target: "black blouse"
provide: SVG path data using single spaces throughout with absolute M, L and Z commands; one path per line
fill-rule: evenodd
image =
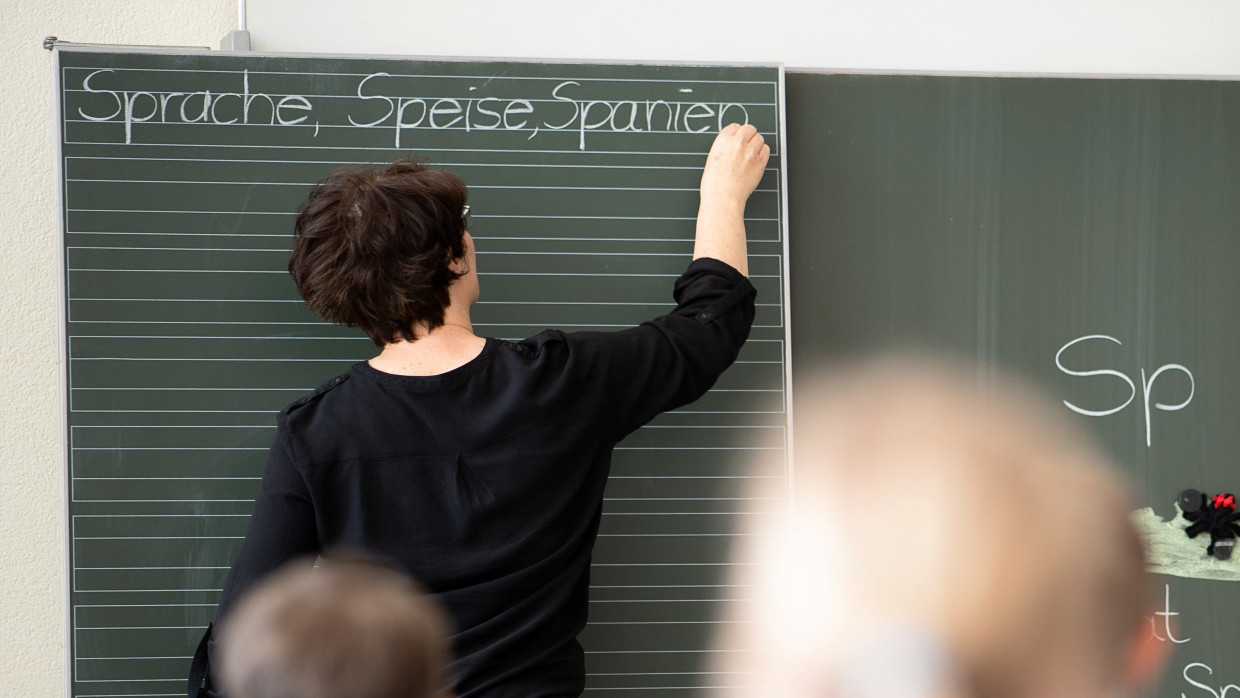
M 493 697 L 579 696 L 584 687 L 583 651 L 575 638 L 586 622 L 589 563 L 600 520 L 603 492 L 614 444 L 661 412 L 692 402 L 705 393 L 736 357 L 753 321 L 755 289 L 743 275 L 715 259 L 695 260 L 675 284 L 676 309 L 669 314 L 623 331 L 566 333 L 550 329 L 519 343 L 490 339 L 475 360 L 446 373 L 429 377 L 389 375 L 361 362 L 282 411 L 242 549 L 226 581 L 216 619 L 256 580 L 292 558 L 340 548 L 366 553 L 412 575 L 443 603 L 453 620 L 454 688 L 462 698 Z

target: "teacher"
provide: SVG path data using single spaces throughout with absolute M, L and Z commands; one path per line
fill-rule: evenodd
M 765 169 L 771 151 L 754 127 L 732 124 L 720 131 L 711 148 L 702 174 L 693 260 L 674 285 L 675 310 L 623 331 L 567 333 L 551 329 L 517 343 L 475 335 L 469 314 L 480 293 L 474 243 L 467 229 L 467 188 L 457 176 L 404 160 L 382 169 L 338 170 L 316 186 L 297 217 L 289 270 L 308 306 L 327 320 L 363 330 L 382 351 L 280 411 L 276 431 L 242 549 L 228 576 L 216 618 L 226 623 L 230 607 L 248 587 L 292 558 L 338 549 L 358 551 L 406 572 L 428 588 L 449 613 L 453 629 L 453 688 L 461 698 L 579 696 L 585 687 L 584 656 L 576 637 L 586 623 L 590 559 L 600 522 L 604 489 L 615 444 L 660 413 L 699 399 L 735 359 L 753 323 L 755 288 L 749 283 L 743 210 Z M 216 695 L 210 676 L 203 694 Z

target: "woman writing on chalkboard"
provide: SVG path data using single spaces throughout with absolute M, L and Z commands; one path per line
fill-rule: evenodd
M 623 332 L 566 333 L 550 330 L 516 343 L 481 337 L 473 332 L 469 311 L 480 295 L 473 240 L 466 229 L 466 187 L 457 177 L 405 161 L 381 169 L 337 171 L 317 186 L 299 213 L 289 269 L 307 305 L 326 319 L 365 331 L 382 351 L 283 410 L 243 546 L 226 582 L 216 618 L 226 623 L 230 606 L 247 587 L 291 558 L 337 548 L 362 550 L 417 578 L 444 604 L 453 622 L 454 689 L 461 696 L 577 696 L 584 688 L 583 651 L 575 638 L 586 622 L 589 565 L 612 449 L 623 437 L 662 412 L 697 400 L 735 359 L 753 323 L 755 290 L 748 280 L 743 208 L 767 166 L 770 149 L 751 125 L 723 128 L 711 147 L 702 176 L 693 260 L 674 286 L 675 310 Z

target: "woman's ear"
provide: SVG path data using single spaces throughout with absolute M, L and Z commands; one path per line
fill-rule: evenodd
M 469 260 L 473 246 L 472 236 L 466 230 L 463 234 L 463 251 L 460 257 L 449 261 L 449 266 L 452 271 L 459 275 L 466 275 L 469 271 Z

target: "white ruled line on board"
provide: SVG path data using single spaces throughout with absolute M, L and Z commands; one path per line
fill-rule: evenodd
M 770 534 L 753 534 L 730 532 L 725 533 L 633 533 L 611 534 L 598 534 L 598 538 L 734 538 L 751 537 L 755 538 L 770 537 Z
M 174 679 L 162 678 L 144 678 L 140 679 L 128 678 L 122 680 L 112 679 L 86 679 L 74 677 L 73 683 L 92 684 L 115 683 L 179 683 L 184 684 L 187 678 L 183 677 Z M 184 693 L 170 694 L 147 694 L 135 693 L 137 694 L 126 693 L 122 694 L 123 698 L 145 698 L 148 696 L 163 696 L 167 695 L 178 696 L 184 695 Z M 200 629 L 206 629 L 203 625 Z M 74 698 L 80 698 L 79 695 Z
M 643 252 L 627 251 L 621 252 L 599 251 L 530 251 L 482 250 L 477 252 L 477 256 L 481 258 L 507 256 L 532 256 L 553 258 L 566 257 L 667 257 L 682 258 L 688 256 L 682 252 Z M 99 250 L 122 251 L 198 252 L 259 253 L 275 253 L 288 254 L 291 248 L 244 248 L 167 246 L 163 247 L 123 246 L 67 246 L 68 250 L 94 251 Z M 751 254 L 747 256 L 751 263 L 755 259 L 765 258 L 778 260 L 779 255 L 767 254 Z M 596 304 L 588 301 L 567 302 L 571 304 L 590 305 Z M 495 240 L 511 241 L 518 238 L 491 238 Z M 479 274 L 484 277 L 493 273 L 484 271 Z M 616 304 L 602 301 L 599 305 Z M 277 270 L 287 274 L 287 270 Z
M 187 660 L 193 658 L 189 656 L 116 656 L 94 657 L 79 657 L 75 658 L 80 661 L 96 661 L 119 660 Z
M 673 603 L 714 603 L 747 600 L 747 597 L 730 596 L 726 597 L 687 599 L 590 599 L 589 604 L 627 604 L 631 605 Z M 74 590 L 80 593 L 132 594 L 205 593 L 222 593 L 223 588 L 180 588 L 158 589 L 118 589 L 117 588 L 79 588 Z M 623 586 L 597 586 L 591 585 L 589 589 L 686 589 L 690 588 L 709 589 L 721 589 L 744 586 L 742 585 L 659 585 L 643 586 L 639 585 Z M 124 629 L 152 629 L 152 626 L 129 626 Z M 78 571 L 85 571 L 85 568 L 74 568 Z M 81 628 L 85 629 L 102 629 L 100 628 Z
M 659 649 L 647 650 L 643 649 L 635 650 L 588 650 L 583 653 L 587 654 L 706 654 L 729 653 L 740 653 L 742 654 L 755 652 L 759 650 L 708 649 L 699 649 L 677 650 Z
M 715 132 L 706 128 L 700 130 L 680 129 L 680 108 L 703 102 L 713 105 L 722 103 L 728 106 L 761 113 L 778 109 L 777 84 L 770 81 L 739 81 L 686 79 L 636 79 L 626 78 L 546 76 L 479 76 L 457 75 L 449 76 L 389 74 L 384 72 L 364 74 L 325 72 L 317 75 L 311 86 L 318 87 L 332 81 L 380 78 L 393 83 L 416 81 L 422 83 L 419 87 L 427 93 L 420 96 L 420 100 L 454 99 L 460 101 L 517 101 L 534 105 L 562 105 L 582 101 L 585 97 L 556 97 L 556 87 L 570 83 L 589 92 L 589 88 L 608 83 L 649 86 L 652 90 L 650 97 L 629 99 L 616 98 L 601 100 L 596 96 L 588 100 L 610 103 L 633 103 L 637 105 L 664 105 L 667 109 L 667 118 L 676 128 L 616 131 L 602 132 L 635 135 L 670 135 L 711 138 Z M 291 86 L 298 73 L 270 73 L 262 71 L 196 71 L 124 68 L 108 67 L 101 70 L 108 72 L 138 72 L 150 74 L 178 74 L 190 77 L 213 74 L 237 78 L 236 89 L 252 89 L 246 86 L 249 78 L 279 75 L 281 87 Z M 271 102 L 276 98 L 295 96 L 325 103 L 335 100 L 355 102 L 360 99 L 384 99 L 376 96 L 360 97 L 356 92 L 360 84 L 351 89 L 320 92 L 309 90 L 294 93 L 254 91 L 250 93 L 252 99 L 261 95 Z M 469 95 L 460 93 L 460 88 L 471 82 L 469 93 L 475 88 L 494 82 L 502 85 L 515 82 L 540 83 L 539 87 L 551 90 L 548 96 L 520 93 L 525 96 L 513 97 L 482 92 Z M 74 66 L 63 69 L 63 93 L 66 99 L 83 95 L 110 91 L 70 87 L 71 73 L 101 72 L 95 68 Z M 242 127 L 251 126 L 277 127 L 314 126 L 308 123 L 277 124 L 273 113 L 269 123 L 228 123 L 177 121 L 148 123 L 152 125 L 179 126 L 189 124 Z M 707 89 L 695 94 L 692 89 L 720 85 L 732 88 L 760 88 L 747 95 L 748 99 L 726 102 Z M 520 131 L 529 129 L 486 127 L 469 124 L 461 126 L 438 126 L 423 129 L 443 132 L 452 130 L 489 132 Z M 63 118 L 65 124 L 120 123 L 120 119 Z M 666 92 L 668 98 L 659 98 L 653 93 L 658 87 L 681 86 L 675 97 Z M 182 92 L 149 89 L 140 92 L 154 97 L 177 96 L 186 94 Z M 339 128 L 388 130 L 390 125 L 365 126 L 354 124 L 341 124 Z M 577 128 L 549 128 L 551 132 L 577 133 Z M 429 92 L 457 92 L 454 96 Z M 769 90 L 772 95 L 757 94 Z M 235 91 L 219 93 L 236 95 Z M 533 112 L 522 112 L 531 117 Z
M 153 481 L 260 481 L 262 476 L 189 476 L 177 477 L 159 476 L 103 477 L 81 476 L 74 476 L 74 481 L 136 481 L 140 482 Z M 115 450 L 126 450 L 121 447 Z M 209 516 L 204 514 L 197 517 Z
M 193 362 L 240 362 L 251 363 L 255 362 L 346 363 L 357 363 L 367 359 L 363 356 L 315 358 L 273 357 L 242 356 L 229 357 L 192 357 L 124 356 L 75 356 L 71 359 L 76 362 L 105 361 Z M 632 324 L 560 323 L 557 327 L 564 328 L 630 328 Z M 474 328 L 515 327 L 537 328 L 547 326 L 541 323 L 473 323 Z M 777 329 L 778 325 L 753 325 L 751 329 Z M 783 363 L 778 361 L 758 362 L 738 362 L 733 364 L 752 364 L 756 363 L 775 364 Z M 235 339 L 228 337 L 212 337 L 220 340 Z M 109 338 L 105 334 L 97 338 Z
M 155 134 L 160 131 L 179 130 L 191 125 L 198 129 L 260 131 L 300 132 L 304 134 L 308 129 L 316 132 L 371 130 L 389 137 L 396 133 L 412 136 L 419 133 L 425 134 L 428 129 L 417 127 L 363 127 L 350 124 L 304 123 L 299 124 L 186 122 L 139 121 L 131 125 L 140 124 L 144 132 Z M 713 136 L 714 132 L 689 133 L 666 129 L 631 131 L 620 131 L 589 129 L 544 129 L 539 125 L 529 127 L 494 129 L 481 129 L 464 126 L 447 126 L 434 128 L 434 132 L 461 134 L 480 131 L 501 134 L 510 138 L 528 134 L 527 141 L 539 134 L 548 134 L 543 143 L 550 138 L 574 139 L 586 136 L 613 139 L 654 136 Z M 426 153 L 432 151 L 416 146 L 333 146 L 313 143 L 299 146 L 281 146 L 232 143 L 213 146 L 217 148 L 274 149 L 281 148 L 293 148 L 307 150 L 385 151 L 395 153 Z M 583 153 L 640 156 L 678 155 L 686 157 L 701 157 L 703 153 L 640 153 L 579 148 L 574 149 L 550 148 L 536 151 L 548 154 L 579 155 Z M 79 126 L 75 129 L 79 134 L 85 129 L 93 129 L 96 133 L 112 125 L 123 126 L 123 120 L 93 121 L 81 119 L 65 119 L 64 124 Z M 64 145 L 117 145 L 117 140 L 87 140 L 65 138 Z M 168 140 L 156 143 L 141 143 L 145 145 L 158 145 L 166 148 L 193 147 L 201 144 Z M 779 152 L 772 151 L 772 159 L 779 159 Z M 441 148 L 436 152 L 454 152 L 449 148 Z M 124 144 L 128 147 L 141 144 L 129 141 Z
M 80 499 L 80 498 L 73 501 L 96 503 L 153 503 L 166 504 L 170 503 L 189 504 L 232 504 L 243 503 L 254 504 L 254 498 L 244 499 L 112 499 L 100 498 Z
M 562 185 L 475 184 L 469 186 L 469 190 L 520 191 L 559 191 L 570 192 L 579 191 L 699 193 L 699 187 L 602 186 Z M 71 179 L 66 181 L 88 184 L 128 184 L 193 186 L 196 188 L 204 186 L 233 186 L 256 187 L 261 186 L 310 188 L 316 183 L 312 181 L 280 182 L 268 181 L 195 181 L 166 179 L 162 180 L 106 179 Z M 755 188 L 754 194 L 779 193 L 775 189 Z M 635 166 L 630 168 L 643 170 L 658 169 Z M 539 165 L 530 165 L 531 169 Z
M 611 475 L 608 479 L 621 480 L 629 479 L 634 480 L 669 480 L 678 479 L 701 480 L 743 480 L 747 481 L 768 479 L 773 480 L 782 480 L 784 476 L 768 475 L 750 475 L 745 475 Z
M 235 536 L 209 536 L 205 535 L 185 536 L 83 536 L 79 535 L 74 538 L 79 541 L 86 540 L 243 540 L 245 535 Z
M 546 76 L 496 75 L 492 73 L 448 75 L 423 73 L 393 73 L 385 75 L 393 80 L 409 80 L 457 82 L 483 81 L 562 82 L 566 80 L 594 83 L 635 83 L 657 85 L 692 85 L 757 86 L 775 88 L 777 84 L 771 80 L 714 79 L 691 77 L 680 78 L 662 77 L 621 78 L 617 77 Z M 161 73 L 176 74 L 237 76 L 237 70 L 193 69 L 150 67 L 117 67 L 107 66 L 108 70 L 119 72 Z M 360 78 L 375 74 L 337 71 L 313 72 L 287 71 L 266 71 L 246 69 L 249 74 L 255 76 L 270 76 L 285 79 L 296 76 L 318 78 Z M 85 72 L 99 70 L 92 66 L 64 66 L 63 71 L 67 74 L 71 71 Z M 66 89 L 66 91 L 83 91 Z
M 76 413 L 106 414 L 260 414 L 275 415 L 280 409 L 204 409 L 200 410 L 184 409 L 90 409 L 74 408 L 69 411 Z M 710 415 L 726 414 L 731 415 L 763 415 L 784 414 L 783 410 L 776 409 L 763 411 L 756 410 L 712 411 L 677 409 L 675 414 Z M 255 426 L 253 425 L 232 425 L 236 426 Z
M 619 563 L 604 563 L 594 562 L 591 566 L 598 567 L 725 567 L 748 566 L 756 565 L 761 563 L 714 562 L 686 562 L 664 563 L 643 563 L 639 562 Z
M 79 586 L 75 586 L 74 592 L 81 594 L 91 594 L 95 593 L 110 594 L 147 594 L 190 593 L 207 593 L 218 594 L 222 592 L 222 588 L 188 588 L 166 589 L 121 589 L 102 587 L 92 588 Z M 75 568 L 75 571 L 81 571 L 82 568 Z
M 656 221 L 696 221 L 696 216 L 629 216 L 607 215 L 560 215 L 538 214 L 487 214 L 484 218 L 493 219 L 550 220 Z M 296 216 L 296 211 L 258 211 L 198 210 L 111 209 L 91 208 L 66 208 L 69 213 L 101 213 L 158 214 L 223 215 L 253 215 Z M 780 222 L 779 218 L 746 218 L 746 223 Z
M 593 672 L 586 674 L 589 676 L 686 676 L 711 675 L 748 675 L 749 672 L 707 671 L 663 672 L 643 672 L 613 672 L 609 673 Z M 598 688 L 594 690 L 615 690 L 611 688 Z M 641 689 L 646 687 L 633 687 Z
M 549 323 L 527 322 L 474 322 L 473 327 L 486 328 L 530 328 L 545 329 L 551 327 L 558 328 L 630 328 L 638 326 L 632 323 Z M 207 340 L 252 340 L 256 341 L 279 340 L 293 340 L 346 339 L 360 344 L 366 338 L 313 337 L 299 337 L 275 334 L 263 336 L 244 336 L 214 335 L 199 338 Z M 243 355 L 229 358 L 211 357 L 168 357 L 168 360 L 219 360 L 224 361 L 259 360 L 276 360 Z M 75 322 L 82 324 L 124 324 L 128 325 L 163 324 L 182 324 L 203 325 L 201 322 L 150 323 L 134 321 L 102 321 L 80 320 Z M 309 358 L 282 357 L 278 360 L 297 361 L 362 361 L 365 356 L 345 357 Z M 120 336 L 101 334 L 77 334 L 69 338 L 84 340 L 117 338 Z M 771 324 L 753 324 L 750 329 L 779 329 L 783 325 Z M 777 360 L 757 361 L 751 360 L 743 361 L 738 360 L 732 364 L 783 363 Z M 154 335 L 133 335 L 134 339 L 173 339 L 178 337 L 161 337 Z M 78 355 L 70 358 L 75 361 L 120 357 L 95 357 Z M 215 324 L 241 324 L 223 321 Z M 276 323 L 255 322 L 264 325 Z M 510 341 L 519 342 L 526 337 Z M 140 357 L 155 359 L 160 357 Z M 304 323 L 314 325 L 320 323 Z M 374 356 L 372 352 L 366 356 Z
M 103 567 L 91 566 L 87 567 L 79 566 L 75 567 L 76 570 L 83 571 L 118 571 L 122 570 L 126 571 L 141 570 L 145 571 L 162 570 L 227 570 L 232 568 L 229 566 L 208 566 L 199 565 L 195 566 L 134 566 L 130 567 L 116 566 L 109 566 Z M 127 518 L 127 515 L 106 515 L 116 517 Z M 248 517 L 250 515 L 236 515 Z
M 178 518 L 195 520 L 205 518 L 249 518 L 251 514 L 205 514 L 147 514 L 128 513 L 124 514 L 77 514 L 72 517 L 74 521 L 81 519 L 127 519 L 162 518 Z M 104 567 L 86 568 L 80 567 L 77 569 L 136 569 L 159 570 L 190 569 L 205 569 L 199 565 L 184 565 L 182 566 L 161 566 L 139 567 L 126 566 L 122 567 Z M 225 565 L 215 569 L 229 569 Z
M 199 148 L 285 151 L 289 150 L 312 151 L 336 151 L 402 153 L 450 153 L 477 152 L 489 154 L 529 154 L 529 150 L 509 149 L 431 148 L 423 147 L 395 149 L 391 146 L 334 146 L 318 144 L 304 145 L 253 145 L 237 144 L 227 145 L 192 143 L 129 143 L 124 146 L 129 149 L 156 148 Z M 690 158 L 702 158 L 706 151 L 645 151 L 641 152 L 631 151 L 591 149 L 585 152 L 592 156 L 607 156 L 652 158 L 659 157 Z M 580 156 L 584 152 L 578 149 L 537 150 L 538 154 Z M 64 144 L 92 146 L 96 145 L 113 146 L 117 145 L 116 141 L 73 141 L 65 139 Z M 634 169 L 653 167 L 645 165 L 628 166 Z M 524 167 L 520 164 L 511 165 L 507 167 Z M 767 172 L 776 171 L 776 168 L 767 168 Z M 597 130 L 586 133 L 598 134 Z M 289 160 L 290 164 L 300 161 Z M 700 170 L 700 165 L 692 169 Z M 269 126 L 255 124 L 251 126 Z
M 669 504 L 695 502 L 776 502 L 781 500 L 776 497 L 743 496 L 727 497 L 696 497 L 674 496 L 633 497 L 605 496 L 603 502 L 652 502 Z M 214 477 L 86 477 L 76 476 L 72 479 L 79 482 L 146 481 L 177 481 L 250 482 L 262 480 L 260 476 Z M 604 511 L 601 516 L 608 517 L 641 516 L 733 516 L 735 511 L 680 511 L 658 512 L 620 512 Z M 686 476 L 632 476 L 627 479 L 655 482 L 670 480 L 697 480 L 716 479 L 716 476 Z M 203 518 L 211 516 L 248 518 L 249 514 L 200 514 L 195 517 L 184 515 L 164 515 L 170 518 Z M 114 518 L 128 520 L 140 516 L 127 514 L 95 515 L 96 518 Z M 198 499 L 166 501 L 206 501 Z M 738 477 L 744 483 L 752 478 Z M 217 501 L 249 501 L 245 500 L 212 500 Z
M 75 612 L 79 609 L 108 608 L 128 609 L 139 608 L 171 608 L 194 607 L 213 608 L 219 605 L 216 603 L 143 603 L 121 604 L 97 604 L 86 603 L 73 605 Z
M 280 387 L 266 388 L 236 387 L 167 387 L 112 386 L 110 387 L 74 387 L 73 390 L 88 391 L 167 391 L 190 392 L 208 391 L 287 392 L 298 392 L 303 393 L 313 391 L 315 386 L 300 388 L 295 387 L 285 388 Z M 765 389 L 734 389 L 712 388 L 709 393 L 743 393 L 747 392 L 758 393 L 783 393 L 782 389 L 777 388 Z M 109 425 L 78 425 L 73 428 L 113 428 Z M 720 412 L 726 414 L 731 412 Z
M 247 123 L 219 123 L 212 121 L 150 121 L 132 121 L 130 127 L 139 125 L 148 133 L 164 130 L 179 130 L 191 125 L 198 129 L 259 131 L 302 132 L 313 129 L 315 133 L 337 131 L 353 132 L 367 130 L 389 136 L 397 132 L 413 134 L 432 132 L 439 134 L 491 133 L 511 137 L 529 134 L 527 141 L 540 133 L 552 138 L 579 138 L 587 134 L 596 138 L 668 136 L 712 138 L 715 134 L 715 130 L 687 131 L 666 128 L 634 130 L 604 130 L 588 128 L 543 128 L 544 125 L 480 128 L 474 125 L 408 126 L 397 128 L 395 124 L 362 126 L 347 123 L 339 124 L 306 121 L 296 124 L 251 122 Z M 63 119 L 65 126 L 78 125 L 77 131 L 125 125 L 124 120 Z M 65 145 L 115 145 L 115 140 L 103 141 L 75 140 L 65 139 Z M 537 150 L 541 153 L 597 153 L 601 151 L 578 148 Z M 266 148 L 272 146 L 235 143 L 213 145 L 219 148 Z M 428 152 L 418 146 L 398 147 L 393 144 L 383 149 L 391 151 Z M 174 142 L 170 140 L 151 144 L 172 147 L 195 145 L 194 143 Z M 349 97 L 338 95 L 303 95 L 326 101 Z M 566 103 L 560 100 L 529 99 L 532 105 Z M 668 105 L 681 106 L 692 103 L 676 101 L 664 101 Z M 771 105 L 751 104 L 745 108 L 764 109 Z M 307 149 L 331 148 L 309 144 L 301 147 Z M 366 149 L 347 146 L 335 146 L 350 150 Z M 156 91 L 145 94 L 177 94 Z M 442 148 L 439 152 L 452 151 L 448 148 Z M 778 153 L 773 151 L 772 156 L 778 159 Z M 645 155 L 664 153 L 641 153 Z M 679 126 L 679 119 L 673 124 Z M 135 144 L 130 140 L 126 145 Z
M 619 502 L 662 502 L 666 503 L 679 502 L 750 502 L 779 501 L 779 498 L 767 497 L 606 497 L 604 501 Z M 736 516 L 736 511 L 686 512 L 605 512 L 601 515 L 605 517 L 644 516 Z
M 739 623 L 746 623 L 750 621 L 711 620 L 691 621 L 680 620 L 674 621 L 654 621 L 646 620 L 644 621 L 589 621 L 593 625 L 699 625 L 709 625 Z
M 697 193 L 701 190 L 697 187 L 604 186 L 559 185 L 481 184 L 468 185 L 470 190 L 518 191 L 559 191 L 652 192 Z M 252 187 L 261 186 L 311 188 L 315 181 L 276 182 L 267 180 L 259 181 L 199 181 L 166 179 L 154 180 L 122 179 L 95 179 L 73 178 L 65 181 L 87 184 L 126 184 L 194 186 L 239 186 Z M 777 189 L 755 188 L 754 194 L 769 194 L 778 193 Z M 627 169 L 642 170 L 656 170 L 661 168 L 655 167 L 631 166 Z M 533 169 L 541 167 L 538 163 L 522 167 Z M 625 169 L 619 167 L 610 169 Z
M 322 326 L 322 323 L 313 322 L 297 323 L 282 323 L 258 321 L 246 322 L 222 321 L 209 322 L 195 321 L 144 321 L 122 320 L 75 320 L 74 324 L 119 324 L 140 326 L 149 325 L 225 325 L 248 324 L 278 327 L 283 326 Z M 508 322 L 480 323 L 474 322 L 473 327 L 504 328 L 575 328 L 579 327 L 598 328 L 629 328 L 638 326 L 632 323 L 552 323 Z M 222 334 L 197 337 L 206 340 L 295 340 L 299 341 L 316 340 L 345 340 L 360 343 L 367 341 L 361 337 L 296 336 L 281 334 L 274 334 L 258 336 L 235 336 Z M 74 334 L 69 339 L 112 339 L 126 337 L 137 339 L 169 339 L 190 338 L 178 336 L 138 335 Z M 783 364 L 777 360 L 758 361 L 752 360 L 737 360 L 732 364 Z M 783 325 L 753 324 L 751 329 L 779 329 Z M 323 359 L 343 361 L 361 361 L 362 357 L 342 357 L 337 359 Z M 72 360 L 86 360 L 102 357 L 72 356 Z M 246 355 L 231 360 L 251 359 Z M 521 341 L 523 337 L 511 341 Z
M 241 430 L 262 431 L 276 428 L 274 424 L 155 424 L 147 425 L 141 424 L 119 425 L 106 424 L 108 425 L 73 425 L 72 430 L 101 429 L 109 430 L 124 429 L 234 429 Z M 730 430 L 748 428 L 783 431 L 784 425 L 728 425 L 724 424 L 716 425 L 670 424 L 668 425 L 645 425 L 641 429 L 726 429 Z
M 71 156 L 64 158 L 70 162 L 77 160 L 86 162 L 109 161 L 145 163 L 166 162 L 180 164 L 252 164 L 304 166 L 308 165 L 365 166 L 382 166 L 392 163 L 388 158 L 366 161 L 361 161 L 352 158 L 327 160 L 254 158 L 152 158 L 137 156 L 102 156 Z M 447 161 L 435 161 L 432 166 L 442 168 L 523 168 L 554 169 L 643 170 L 701 172 L 701 164 L 681 165 L 648 163 L 635 165 L 618 164 L 562 163 L 541 163 L 535 162 L 519 164 L 487 162 Z M 498 152 L 529 154 L 529 151 L 461 148 L 446 148 L 426 150 L 419 148 L 420 152 L 478 153 L 488 155 Z M 673 153 L 657 152 L 646 155 L 672 155 L 702 157 L 702 153 Z M 109 180 L 85 180 L 72 179 L 68 181 L 113 181 Z M 765 172 L 774 172 L 778 168 L 768 167 Z M 282 146 L 286 148 L 308 149 L 298 146 Z M 252 146 L 231 146 L 239 148 L 247 148 Z M 619 150 L 611 154 L 624 154 Z M 581 151 L 571 151 L 576 155 Z M 589 151 L 594 154 L 602 151 Z
M 73 446 L 73 451 L 210 451 L 215 454 L 219 451 L 269 451 L 268 446 L 249 448 L 220 449 L 186 448 L 169 448 L 169 446 L 160 446 L 156 448 L 152 446 L 126 446 L 122 449 L 115 446 Z M 90 500 L 94 502 L 247 502 L 253 500 Z
M 724 588 L 742 588 L 753 589 L 760 587 L 754 584 L 675 584 L 653 585 L 599 585 L 591 584 L 590 589 L 676 589 L 699 588 L 707 589 Z
M 120 681 L 116 679 L 85 679 L 74 677 L 73 683 L 93 683 L 97 684 L 102 683 L 157 683 L 174 682 L 185 683 L 186 678 L 184 677 L 174 679 L 160 678 L 127 678 Z M 194 628 L 205 629 L 205 626 L 187 626 L 185 627 Z M 160 696 L 165 694 L 156 694 Z M 132 694 L 124 694 L 128 696 Z
M 608 242 L 635 243 L 679 243 L 688 246 L 694 242 L 693 237 L 568 237 L 546 236 L 488 236 L 479 235 L 473 236 L 476 241 L 523 242 Z M 72 230 L 66 233 L 70 236 L 134 236 L 228 238 L 232 237 L 249 238 L 279 238 L 291 241 L 293 237 L 292 233 L 269 233 L 180 232 L 116 231 Z M 774 240 L 751 240 L 750 242 L 774 244 Z M 488 216 L 481 214 L 470 214 L 474 218 L 487 218 Z M 750 254 L 750 257 L 770 256 L 774 257 L 779 255 Z M 82 246 L 81 249 L 100 249 L 92 246 Z M 277 251 L 291 252 L 291 246 Z M 150 249 L 188 249 L 176 247 Z M 484 251 L 480 254 L 497 254 Z M 217 248 L 202 248 L 210 251 Z M 559 253 L 544 253 L 553 256 Z M 689 257 L 687 252 L 682 256 Z M 570 300 L 565 303 L 576 303 Z
M 599 277 L 620 278 L 679 278 L 682 274 L 674 273 L 614 273 L 592 272 L 493 272 L 478 275 L 483 278 L 503 276 L 508 277 L 576 277 L 595 278 Z M 182 274 L 197 273 L 220 274 L 271 274 L 288 275 L 286 270 L 248 270 L 226 269 L 145 269 L 123 268 L 92 268 L 76 267 L 67 270 L 71 272 L 98 272 L 131 274 L 136 273 L 171 273 Z M 760 275 L 754 274 L 748 278 L 781 278 L 776 275 Z

